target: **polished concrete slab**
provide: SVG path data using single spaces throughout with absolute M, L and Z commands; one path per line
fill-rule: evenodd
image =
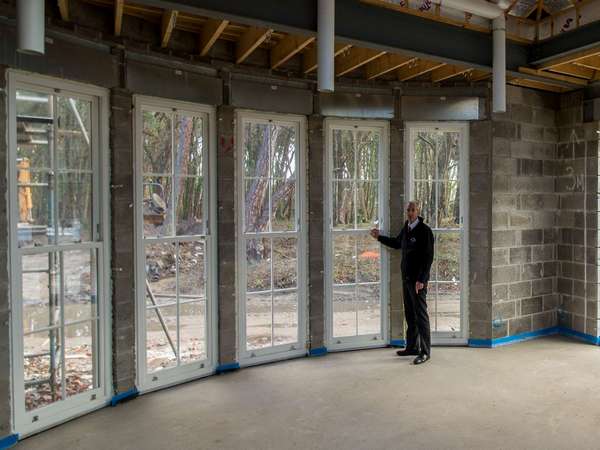
M 555 336 L 493 349 L 457 348 L 434 348 L 431 361 L 421 366 L 410 365 L 411 358 L 398 358 L 392 348 L 331 354 L 318 358 L 306 358 L 240 370 L 234 373 L 212 377 L 143 396 L 113 408 L 106 408 L 22 441 L 16 448 L 23 449 L 395 449 L 598 449 L 600 433 L 600 348 L 566 338 Z

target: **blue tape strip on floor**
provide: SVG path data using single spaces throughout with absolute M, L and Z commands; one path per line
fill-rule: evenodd
M 403 339 L 394 339 L 390 340 L 390 346 L 395 347 L 405 347 L 406 345 L 406 341 Z
M 0 438 L 0 450 L 8 449 L 9 448 L 17 444 L 17 443 L 19 439 L 19 435 L 17 434 L 13 434 L 2 438 Z
M 564 327 L 559 327 L 559 333 L 568 336 L 576 338 L 595 345 L 600 345 L 600 337 L 587 334 L 574 330 Z
M 125 400 L 127 400 L 136 397 L 139 393 L 140 392 L 136 389 L 138 388 L 134 388 L 129 390 L 115 395 L 111 398 L 110 402 L 111 406 L 115 406 L 119 403 Z
M 309 356 L 323 356 L 327 354 L 328 352 L 327 348 L 325 347 L 320 347 L 318 348 L 311 348 L 309 351 Z
M 215 370 L 215 374 L 219 374 L 236 370 L 240 369 L 240 366 L 238 362 L 235 362 L 231 363 L 219 365 Z
M 533 339 L 539 337 L 557 334 L 560 332 L 559 327 L 551 327 L 531 332 L 520 333 L 516 335 L 493 339 L 469 339 L 468 344 L 471 347 L 482 347 L 489 348 L 501 346 Z

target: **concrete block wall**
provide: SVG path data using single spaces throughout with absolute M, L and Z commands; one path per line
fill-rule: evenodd
M 492 166 L 492 299 L 492 338 L 499 338 L 549 328 L 555 326 L 559 298 L 555 292 L 557 271 L 556 254 L 556 229 L 555 225 L 559 204 L 559 197 L 555 192 L 555 164 L 557 141 L 556 112 L 559 98 L 553 94 L 508 85 L 508 106 L 506 114 L 494 114 L 492 122 L 493 153 Z

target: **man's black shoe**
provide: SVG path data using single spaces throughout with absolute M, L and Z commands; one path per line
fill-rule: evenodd
M 413 362 L 416 366 L 417 365 L 424 363 L 430 359 L 430 355 L 426 354 L 422 354 L 418 356 L 417 357 Z
M 415 350 L 402 349 L 404 350 L 399 350 L 395 353 L 399 356 L 408 356 L 419 355 L 419 352 Z

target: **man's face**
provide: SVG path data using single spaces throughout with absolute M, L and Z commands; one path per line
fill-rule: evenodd
M 412 222 L 417 219 L 419 212 L 418 208 L 413 204 L 408 204 L 406 210 L 409 221 Z

